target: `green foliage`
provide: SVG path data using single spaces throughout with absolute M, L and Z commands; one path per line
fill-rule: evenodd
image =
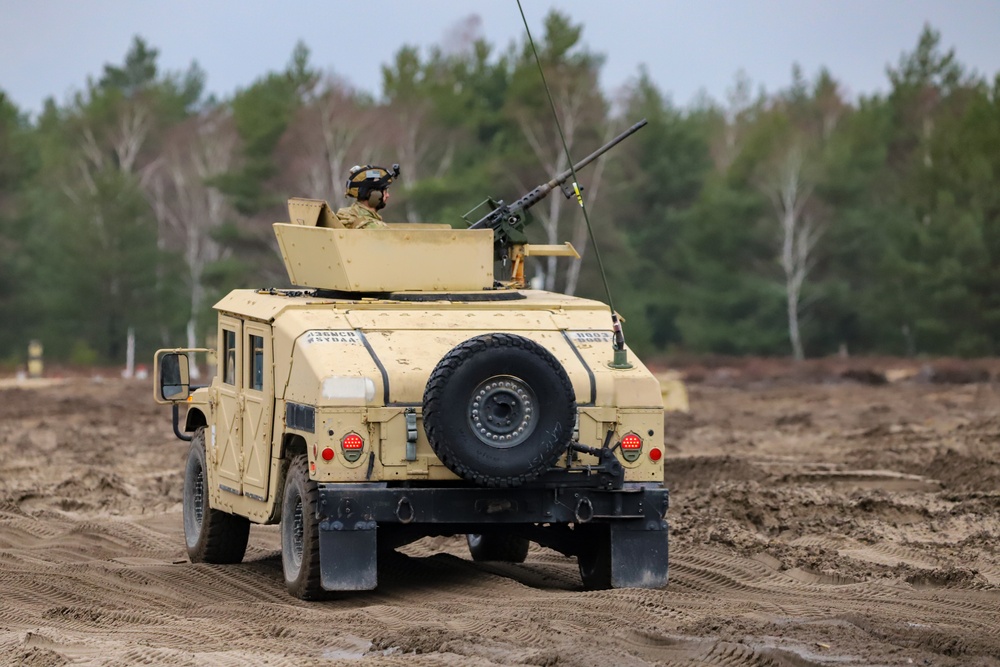
M 995 150 L 1000 115 L 986 83 L 966 73 L 951 51 L 940 50 L 940 34 L 926 26 L 913 53 L 903 55 L 897 67 L 888 71 L 893 88 L 884 104 L 890 116 L 888 153 L 882 177 L 882 202 L 891 222 L 882 241 L 886 252 L 875 291 L 894 300 L 883 313 L 902 335 L 908 350 L 941 354 L 984 355 L 998 352 L 994 291 L 997 261 L 995 204 L 980 205 L 996 201 L 997 165 Z
M 803 349 L 810 355 L 832 354 L 844 345 L 853 353 L 996 355 L 1000 348 L 1000 77 L 988 82 L 968 72 L 929 25 L 888 73 L 889 93 L 849 101 L 833 74 L 823 68 L 812 74 L 793 64 L 787 88 L 756 93 L 745 75 L 739 76 L 724 106 L 707 99 L 690 108 L 676 108 L 642 69 L 624 94 L 609 101 L 597 85 L 605 57 L 586 48 L 584 26 L 553 10 L 534 37 L 563 128 L 571 124 L 576 161 L 619 130 L 645 117 L 649 125 L 609 154 L 588 210 L 630 345 L 641 353 L 789 354 L 792 304 L 796 305 Z M 283 71 L 266 73 L 228 100 L 204 100 L 205 73 L 195 62 L 184 72 L 161 72 L 157 49 L 137 36 L 120 64 L 109 64 L 65 105 L 52 100 L 30 121 L 0 91 L 0 284 L 0 357 L 12 360 L 30 337 L 44 340 L 48 356 L 81 364 L 121 362 L 127 329 L 135 327 L 142 355 L 160 344 L 179 344 L 193 307 L 190 258 L 150 184 L 171 158 L 211 202 L 213 225 L 204 229 L 219 249 L 193 279 L 206 296 L 195 314 L 210 329 L 210 303 L 233 287 L 286 283 L 269 225 L 283 218 L 286 197 L 339 190 L 343 170 L 356 163 L 405 164 L 385 217 L 465 225 L 460 216 L 488 197 L 510 200 L 549 178 L 562 148 L 534 57 L 525 38 L 499 50 L 477 34 L 473 23 L 458 48 L 400 48 L 383 67 L 381 98 L 377 100 L 313 69 L 306 46 L 298 44 Z M 796 212 L 821 231 L 808 255 L 801 292 L 793 300 L 782 254 L 782 188 L 791 174 L 797 178 Z M 605 301 L 606 294 L 589 238 L 576 293 Z M 559 241 L 571 239 L 583 223 L 577 207 L 563 203 L 557 216 Z M 549 199 L 531 212 L 536 221 L 553 214 Z M 590 188 L 597 170 L 592 164 L 580 179 Z M 527 230 L 533 242 L 545 237 L 537 222 Z
M 0 90 L 0 284 L 3 288 L 0 292 L 0 322 L 4 323 L 0 330 L 0 351 L 20 347 L 24 340 L 23 293 L 29 286 L 26 274 L 27 267 L 23 253 L 27 222 L 22 214 L 24 189 L 38 166 L 33 149 L 31 129 L 27 121 Z
M 159 249 L 158 228 L 152 209 L 140 184 L 140 173 L 155 163 L 166 128 L 180 121 L 201 95 L 201 76 L 195 66 L 185 75 L 160 74 L 156 65 L 157 52 L 137 37 L 121 66 L 108 65 L 99 83 L 92 83 L 62 108 L 49 99 L 29 135 L 35 163 L 19 189 L 16 218 L 23 221 L 17 255 L 23 289 L 14 291 L 20 342 L 29 337 L 40 338 L 53 358 L 73 358 L 82 363 L 123 362 L 127 330 L 134 327 L 142 355 L 157 345 L 166 329 L 182 326 L 182 319 L 171 315 L 176 309 L 176 281 L 167 280 L 173 258 Z
M 627 317 L 630 344 L 641 352 L 680 346 L 684 343 L 677 319 L 685 310 L 686 292 L 684 288 L 690 276 L 685 256 L 689 252 L 699 221 L 685 214 L 698 200 L 711 166 L 707 137 L 707 119 L 701 114 L 683 114 L 668 104 L 643 70 L 631 93 L 625 115 L 629 119 L 645 118 L 649 123 L 636 137 L 618 148 L 616 181 L 627 185 L 608 194 L 615 203 L 612 213 L 615 228 L 622 237 L 624 246 L 620 252 L 628 258 L 619 265 L 628 268 L 617 277 L 616 285 L 628 283 L 629 297 L 622 303 L 634 305 L 630 308 L 619 307 Z M 593 290 L 592 295 L 601 299 L 600 290 Z
M 68 356 L 68 359 L 71 364 L 82 367 L 89 367 L 98 364 L 100 360 L 100 356 L 96 350 L 86 341 L 82 340 L 76 340 L 73 343 Z
M 243 166 L 216 178 L 214 184 L 230 197 L 237 211 L 246 215 L 254 214 L 281 201 L 283 196 L 269 191 L 268 182 L 279 172 L 273 156 L 278 143 L 300 105 L 305 91 L 314 86 L 317 76 L 308 63 L 308 49 L 300 42 L 295 48 L 286 71 L 264 75 L 249 87 L 237 93 L 230 104 L 236 129 L 242 141 Z
M 157 76 L 157 64 L 158 50 L 149 47 L 141 37 L 136 36 L 130 49 L 126 56 L 122 67 L 108 64 L 104 66 L 104 74 L 99 83 L 101 88 L 118 90 L 127 97 L 132 97 L 145 89 L 155 81 Z
M 47 238 L 33 238 L 35 255 L 43 258 L 47 271 L 37 278 L 48 294 L 42 309 L 53 343 L 46 343 L 56 354 L 66 351 L 65 341 L 84 340 L 106 361 L 123 360 L 127 328 L 135 327 L 141 340 L 152 341 L 158 333 L 158 281 L 157 268 L 160 263 L 155 221 L 141 193 L 126 175 L 109 172 L 97 175 L 94 191 L 75 202 L 59 201 L 37 202 L 45 205 L 50 224 Z
M 746 188 L 720 181 L 710 183 L 693 208 L 677 216 L 679 224 L 676 245 L 670 261 L 680 282 L 675 300 L 675 326 L 683 348 L 696 352 L 718 352 L 732 354 L 779 354 L 787 349 L 782 317 L 783 307 L 781 290 L 774 282 L 769 260 L 773 255 L 769 230 L 761 221 L 765 204 L 760 196 Z M 744 224 L 732 224 L 737 219 Z

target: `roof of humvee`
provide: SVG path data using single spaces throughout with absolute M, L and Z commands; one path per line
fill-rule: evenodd
M 504 290 L 452 293 L 428 292 L 412 292 L 373 296 L 353 295 L 335 295 L 319 291 L 292 289 L 239 289 L 231 292 L 213 306 L 218 311 L 262 321 L 273 321 L 282 311 L 293 309 L 386 310 L 499 310 L 510 311 L 533 310 L 595 310 L 607 312 L 609 306 L 598 301 L 540 290 Z

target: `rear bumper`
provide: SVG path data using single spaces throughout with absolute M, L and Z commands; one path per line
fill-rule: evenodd
M 369 590 L 377 586 L 377 528 L 431 534 L 487 532 L 491 530 L 529 531 L 533 539 L 568 554 L 576 553 L 584 532 L 570 531 L 569 527 L 606 525 L 615 555 L 618 585 L 662 585 L 666 580 L 668 490 L 659 486 L 636 485 L 614 490 L 588 488 L 536 487 L 505 489 L 454 487 L 416 488 L 388 487 L 383 483 L 365 484 L 319 484 L 319 530 L 322 583 L 327 590 Z
M 503 489 L 473 488 L 388 488 L 381 484 L 319 484 L 321 530 L 336 530 L 369 529 L 364 524 L 502 524 L 525 523 L 587 523 L 591 521 L 638 522 L 647 530 L 666 530 L 665 517 L 669 502 L 669 491 L 663 488 L 639 486 L 614 490 L 575 488 L 525 488 Z

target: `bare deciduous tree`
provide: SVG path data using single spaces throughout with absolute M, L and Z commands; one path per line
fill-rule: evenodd
M 382 137 L 382 152 L 396 156 L 393 162 L 399 162 L 404 183 L 416 183 L 425 178 L 440 177 L 447 173 L 451 165 L 454 153 L 454 137 L 448 128 L 441 127 L 432 121 L 430 101 L 424 100 L 401 101 L 393 102 L 382 110 L 379 133 Z M 421 222 L 421 215 L 411 199 L 407 199 L 405 207 L 407 222 Z
M 586 70 L 573 76 L 568 73 L 557 73 L 550 85 L 555 112 L 566 143 L 565 150 L 552 114 L 533 113 L 522 109 L 516 113 L 517 122 L 532 152 L 548 178 L 569 168 L 566 149 L 575 160 L 584 157 L 575 155 L 574 150 L 579 144 L 580 137 L 597 126 L 603 118 L 605 106 L 597 91 L 594 72 Z M 534 211 L 542 223 L 547 243 L 557 245 L 560 241 L 560 225 L 568 201 L 557 192 Z M 557 282 L 558 257 L 548 257 L 544 263 L 542 286 L 545 290 L 555 291 Z M 567 270 L 565 286 L 568 293 L 575 291 L 580 269 L 578 265 L 582 260 L 575 260 Z M 581 215 L 581 224 L 574 230 L 573 241 L 582 257 L 586 249 L 586 229 L 583 225 Z M 594 190 L 595 178 L 599 180 L 604 158 L 602 155 L 595 167 L 595 172 L 590 175 L 590 186 L 584 189 L 591 201 L 596 194 Z
M 800 333 L 800 319 L 802 288 L 814 262 L 814 250 L 824 231 L 817 210 L 810 205 L 815 183 L 809 177 L 804 151 L 799 142 L 793 142 L 774 162 L 769 174 L 761 180 L 760 186 L 770 199 L 779 224 L 779 237 L 781 249 L 779 259 L 784 275 L 788 327 L 794 358 L 799 361 L 805 357 Z
M 354 91 L 343 80 L 330 76 L 325 79 L 316 95 L 300 110 L 295 122 L 291 125 L 279 145 L 277 158 L 278 162 L 285 165 L 281 185 L 298 196 L 323 199 L 337 205 L 344 195 L 344 182 L 350 167 L 372 153 L 372 130 L 374 122 L 369 113 L 359 105 Z
M 75 161 L 75 178 L 69 178 L 60 185 L 64 193 L 80 210 L 92 210 L 92 215 L 81 223 L 89 224 L 89 232 L 105 250 L 111 248 L 112 238 L 101 208 L 85 206 L 85 199 L 96 197 L 98 193 L 98 181 L 102 173 L 112 170 L 128 175 L 137 175 L 141 183 L 151 167 L 148 163 L 138 170 L 138 162 L 152 127 L 152 115 L 141 99 L 126 100 L 117 110 L 117 114 L 110 125 L 98 122 L 82 114 L 75 121 L 80 124 L 81 139 Z M 117 273 L 112 273 L 108 278 L 107 290 L 111 297 L 117 299 L 122 293 L 122 277 Z
M 186 329 L 188 347 L 198 347 L 199 319 L 206 293 L 204 283 L 205 270 L 211 263 L 224 258 L 225 250 L 212 238 L 211 231 L 221 225 L 232 212 L 224 196 L 208 183 L 211 179 L 230 170 L 238 139 L 227 115 L 220 111 L 213 111 L 193 118 L 176 128 L 150 177 L 145 182 L 144 187 L 159 223 L 161 248 L 179 247 L 188 271 L 190 314 Z M 198 377 L 197 367 L 192 364 L 192 377 Z

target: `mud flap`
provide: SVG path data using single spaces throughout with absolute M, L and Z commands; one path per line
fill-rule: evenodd
M 372 590 L 377 587 L 377 560 L 376 521 L 341 521 L 328 519 L 320 523 L 319 538 L 321 581 L 322 588 L 331 591 Z
M 610 527 L 611 569 L 611 584 L 613 588 L 659 588 L 667 584 L 668 576 L 668 533 L 666 523 L 662 521 L 662 528 L 650 530 L 644 526 L 638 529 L 629 526 L 612 523 Z

